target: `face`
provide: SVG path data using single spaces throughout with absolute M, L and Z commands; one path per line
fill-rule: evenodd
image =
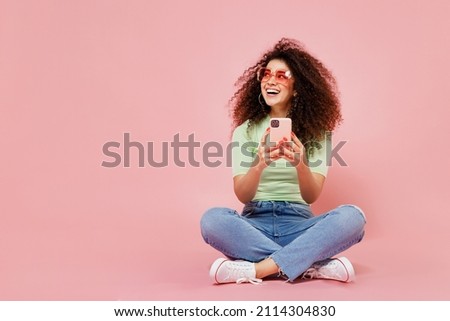
M 294 94 L 294 79 L 290 70 L 286 63 L 283 61 L 278 59 L 274 59 L 267 64 L 265 72 L 260 75 L 261 87 L 261 91 L 266 104 L 272 107 L 282 108 L 284 109 L 289 107 Z

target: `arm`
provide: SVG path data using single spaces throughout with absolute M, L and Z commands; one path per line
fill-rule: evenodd
M 307 165 L 300 161 L 300 164 L 296 167 L 297 171 L 297 175 L 299 183 L 300 192 L 303 199 L 309 204 L 310 204 L 316 201 L 320 195 L 326 178 L 322 175 L 317 173 L 312 173 L 310 169 Z
M 304 146 L 296 136 L 294 133 L 291 134 L 293 143 L 292 146 L 286 144 L 282 149 L 282 157 L 288 160 L 296 168 L 300 192 L 303 199 L 310 204 L 316 201 L 320 195 L 325 181 L 325 176 L 318 173 L 313 173 L 309 168 Z
M 233 178 L 234 184 L 234 190 L 235 194 L 239 200 L 243 203 L 247 203 L 253 199 L 256 193 L 260 178 L 263 168 L 255 166 L 250 168 L 246 174 L 238 175 Z
M 264 169 L 273 161 L 280 158 L 279 151 L 279 147 L 269 147 L 265 145 L 266 138 L 270 131 L 269 127 L 265 132 L 262 138 L 256 155 L 252 165 L 246 174 L 237 175 L 233 178 L 234 184 L 234 190 L 235 194 L 239 200 L 243 203 L 247 203 L 253 199 L 256 193 L 259 183 L 261 175 Z

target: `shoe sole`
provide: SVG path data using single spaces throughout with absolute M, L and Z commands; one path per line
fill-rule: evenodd
M 345 257 L 338 257 L 340 258 L 336 258 L 336 260 L 340 261 L 344 266 L 347 272 L 348 277 L 347 280 L 340 282 L 344 282 L 348 283 L 354 281 L 355 277 L 355 274 L 354 269 L 350 261 Z
M 209 275 L 214 284 L 218 284 L 222 284 L 216 280 L 216 274 L 221 265 L 226 261 L 228 260 L 224 258 L 220 258 L 216 260 L 215 260 L 211 266 Z

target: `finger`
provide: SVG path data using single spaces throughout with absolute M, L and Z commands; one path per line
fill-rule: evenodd
M 294 132 L 291 132 L 291 137 L 293 142 L 300 147 L 303 146 L 299 139 L 297 137 Z
M 276 145 L 272 144 L 274 143 L 268 143 L 270 144 L 265 144 L 264 147 L 264 151 L 267 152 L 271 152 L 280 148 L 280 146 Z
M 268 141 L 268 142 L 265 143 L 264 148 L 271 151 L 279 148 L 280 146 L 280 145 L 273 142 Z
M 293 142 L 289 141 L 282 141 L 280 144 L 279 148 L 283 151 L 283 152 L 287 150 L 292 151 L 293 149 L 293 144 L 294 146 Z
M 286 155 L 287 159 L 287 160 L 291 161 L 295 160 L 299 160 L 301 157 L 301 152 L 293 150 L 285 150 L 284 155 Z
M 288 144 L 285 144 L 289 142 L 287 138 L 285 137 L 284 137 L 276 143 L 276 145 L 277 147 L 288 146 Z
M 288 159 L 292 159 L 294 155 L 293 151 L 290 150 L 286 148 L 283 151 L 283 155 L 287 157 Z
M 285 141 L 283 139 L 279 141 L 278 141 L 276 145 L 278 147 L 279 147 L 283 146 Z
M 302 145 L 298 145 L 297 143 L 293 142 L 292 142 L 291 146 L 291 150 L 295 152 L 300 152 L 302 149 Z
M 293 150 L 296 152 L 300 152 L 304 151 L 304 146 L 301 142 L 295 135 L 294 133 L 293 135 L 293 142 L 294 142 L 293 146 Z
M 280 158 L 282 154 L 281 154 L 279 149 L 278 148 L 274 150 L 269 153 L 269 157 L 271 161 L 272 161 L 276 160 Z
M 291 149 L 294 144 L 294 142 L 290 140 L 286 140 L 288 139 L 281 141 L 280 145 L 285 146 L 283 147 Z
M 270 131 L 270 127 L 268 127 L 265 131 L 261 139 L 260 143 L 263 147 L 265 145 L 267 136 L 269 135 Z
M 275 146 L 276 147 L 265 145 L 263 149 L 262 148 L 261 153 L 267 157 L 269 157 L 271 154 L 274 155 L 278 153 L 279 147 Z
M 270 132 L 270 127 L 268 127 L 263 134 L 262 138 L 263 142 L 267 136 Z

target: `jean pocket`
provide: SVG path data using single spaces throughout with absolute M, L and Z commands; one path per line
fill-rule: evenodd
M 246 203 L 244 207 L 241 215 L 245 217 L 251 215 L 255 212 L 256 204 L 250 203 Z
M 289 203 L 289 205 L 288 207 L 295 213 L 305 218 L 309 218 L 313 217 L 313 215 L 309 206 L 310 205 L 298 203 Z

